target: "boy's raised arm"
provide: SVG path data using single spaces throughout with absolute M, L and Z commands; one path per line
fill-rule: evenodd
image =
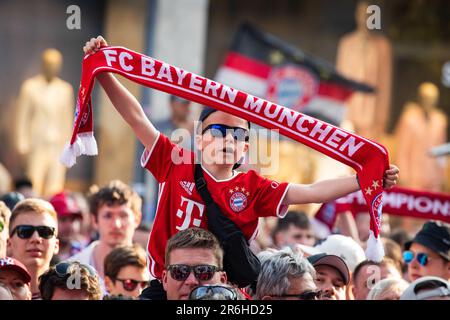
M 291 184 L 282 203 L 286 205 L 295 204 L 320 203 L 326 203 L 334 200 L 361 189 L 355 175 L 351 176 L 320 181 L 309 185 Z M 390 169 L 386 170 L 383 179 L 383 184 L 385 189 L 388 189 L 392 187 L 397 183 L 399 170 L 395 165 L 390 165 Z
M 158 135 L 158 131 L 156 129 L 146 116 L 139 102 L 111 73 L 102 73 L 97 76 L 97 78 L 114 106 L 124 120 L 128 123 L 135 133 L 137 137 L 147 149 L 151 149 Z M 87 42 L 83 49 L 85 53 L 94 53 L 103 46 L 107 46 L 107 43 L 103 37 L 99 36 L 97 38 L 93 38 Z

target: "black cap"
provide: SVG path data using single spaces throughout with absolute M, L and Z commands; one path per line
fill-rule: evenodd
M 350 278 L 350 274 L 347 265 L 343 259 L 338 256 L 324 253 L 314 255 L 310 256 L 306 259 L 315 267 L 321 265 L 326 265 L 334 268 L 340 273 L 345 284 L 348 285 Z
M 422 245 L 437 253 L 442 257 L 448 261 L 450 261 L 450 225 L 439 221 L 430 221 L 425 223 L 420 231 L 416 235 L 413 240 L 405 244 L 405 248 L 407 251 L 411 247 L 412 243 L 417 243 Z

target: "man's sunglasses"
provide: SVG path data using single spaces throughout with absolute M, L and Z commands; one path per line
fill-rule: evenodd
M 18 237 L 22 239 L 27 239 L 31 238 L 35 231 L 37 231 L 39 235 L 39 237 L 46 239 L 48 239 L 52 238 L 55 234 L 55 229 L 54 227 L 44 226 L 22 225 L 17 225 L 12 231 L 10 235 L 11 238 L 16 232 L 18 236 Z
M 316 291 L 306 291 L 300 294 L 289 294 L 281 296 L 282 297 L 292 297 L 297 298 L 301 300 L 319 300 L 322 298 L 323 294 L 324 293 L 320 290 Z
M 211 124 L 209 125 L 203 129 L 202 133 L 203 135 L 206 131 L 210 130 L 212 136 L 218 138 L 222 138 L 226 137 L 227 133 L 231 133 L 233 137 L 236 141 L 248 141 L 249 139 L 249 135 L 248 130 L 240 127 L 233 127 L 221 124 Z
M 415 258 L 420 265 L 425 266 L 426 266 L 430 259 L 427 253 L 417 253 L 417 255 L 415 255 L 415 253 L 411 251 L 404 251 L 403 254 L 403 259 L 406 264 L 407 264 L 411 263 L 414 259 Z
M 214 275 L 217 271 L 220 271 L 218 267 L 211 265 L 197 265 L 193 266 L 181 264 L 176 264 L 172 265 L 169 265 L 167 268 L 170 272 L 171 277 L 175 280 L 179 281 L 183 281 L 187 279 L 193 270 L 195 276 L 197 280 L 202 281 L 206 281 L 211 280 Z
M 61 262 L 55 265 L 55 271 L 59 277 L 63 278 L 67 275 L 72 275 L 75 273 L 80 272 L 80 268 L 86 270 L 90 277 L 96 277 L 97 273 L 95 269 L 91 266 L 86 264 L 82 264 L 78 262 L 74 261 L 75 262 Z
M 230 288 L 218 285 L 205 285 L 203 286 L 199 286 L 192 290 L 189 296 L 189 300 L 237 300 L 237 293 Z
M 122 284 L 123 288 L 127 291 L 131 291 L 135 290 L 138 285 L 143 289 L 147 287 L 148 285 L 148 281 L 139 281 L 132 279 L 121 279 L 117 278 L 114 280 L 120 281 Z

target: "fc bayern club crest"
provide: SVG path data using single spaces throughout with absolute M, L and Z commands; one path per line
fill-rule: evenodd
M 231 195 L 229 203 L 231 208 L 234 212 L 239 212 L 245 209 L 247 205 L 247 197 L 244 193 L 240 192 L 235 192 Z
M 378 194 L 372 202 L 372 211 L 376 214 L 375 219 L 376 224 L 378 229 L 382 228 L 381 227 L 382 209 L 382 193 Z
M 318 89 L 318 81 L 311 71 L 304 67 L 289 65 L 285 65 L 272 70 L 268 78 L 267 92 L 266 95 L 267 100 L 271 101 L 297 111 L 301 111 L 302 108 L 305 107 L 316 94 Z

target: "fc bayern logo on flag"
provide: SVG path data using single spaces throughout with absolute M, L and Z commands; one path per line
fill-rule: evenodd
M 268 78 L 267 95 L 267 100 L 280 104 L 294 110 L 299 111 L 313 99 L 318 90 L 318 79 L 307 69 L 308 68 L 290 65 L 286 65 L 278 68 L 274 68 Z
M 239 212 L 245 209 L 247 205 L 247 196 L 241 192 L 235 192 L 231 195 L 229 203 L 231 208 L 234 212 Z

